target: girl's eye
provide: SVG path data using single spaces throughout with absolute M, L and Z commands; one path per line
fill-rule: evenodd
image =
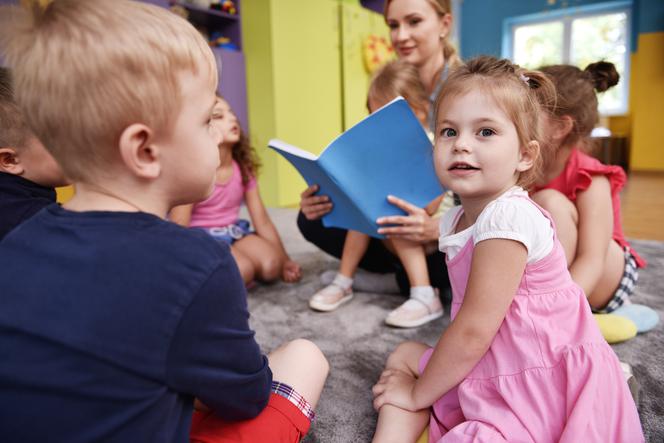
M 482 128 L 479 132 L 479 134 L 483 137 L 489 137 L 493 135 L 495 135 L 495 131 L 493 129 L 487 128 Z
M 393 22 L 389 23 L 388 24 L 389 29 L 393 30 L 398 28 L 398 24 Z
M 414 18 L 410 20 L 409 23 L 410 26 L 414 26 L 418 25 L 421 21 L 421 19 L 419 18 Z
M 443 128 L 440 134 L 444 137 L 453 137 L 457 135 L 457 131 L 451 128 Z

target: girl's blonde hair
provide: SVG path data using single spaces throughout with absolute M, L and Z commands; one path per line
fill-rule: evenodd
M 381 68 L 375 73 L 369 86 L 367 107 L 369 101 L 385 104 L 392 100 L 398 96 L 404 97 L 415 114 L 423 123 L 426 127 L 426 120 L 430 104 L 426 92 L 419 76 L 417 68 L 411 64 L 401 60 L 397 60 L 388 63 Z
M 550 78 L 554 84 L 557 92 L 557 100 L 555 108 L 551 112 L 552 116 L 557 117 L 570 116 L 573 121 L 573 128 L 563 141 L 562 146 L 573 145 L 587 138 L 599 120 L 598 103 L 596 92 L 603 92 L 617 84 L 620 77 L 613 63 L 600 61 L 589 65 L 583 70 L 571 65 L 555 65 L 543 67 L 539 69 Z
M 455 68 L 463 63 L 456 49 L 449 40 L 449 35 L 445 35 L 442 39 L 443 49 L 443 54 L 446 62 L 450 68 Z M 442 17 L 447 14 L 451 14 L 452 10 L 451 5 L 451 0 L 427 0 L 439 16 Z M 387 12 L 392 0 L 385 0 L 383 14 L 385 19 L 387 20 Z
M 473 59 L 453 71 L 444 84 L 436 100 L 436 136 L 438 136 L 438 124 L 440 112 L 450 100 L 474 90 L 478 90 L 491 96 L 494 101 L 505 113 L 515 126 L 520 144 L 520 149 L 529 150 L 534 160 L 533 167 L 520 173 L 517 184 L 528 190 L 538 176 L 542 161 L 538 147 L 532 141 L 540 142 L 542 138 L 541 117 L 542 108 L 553 108 L 555 104 L 555 86 L 542 72 L 523 69 L 507 60 L 486 56 L 482 56 Z
M 186 73 L 206 75 L 213 89 L 217 82 L 216 62 L 209 46 L 196 29 L 185 20 L 158 6 L 125 0 L 55 0 L 42 8 L 36 3 L 30 8 L 10 6 L 0 7 L 0 43 L 6 59 L 14 71 L 16 99 L 29 125 L 73 181 L 85 181 L 108 170 L 108 165 L 118 160 L 117 144 L 124 129 L 134 123 L 142 123 L 154 130 L 157 135 L 169 134 L 183 104 L 181 89 L 182 75 Z

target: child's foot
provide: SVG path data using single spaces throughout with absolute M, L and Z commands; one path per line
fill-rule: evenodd
M 318 311 L 327 312 L 335 310 L 340 306 L 353 298 L 352 284 L 353 280 L 338 273 L 332 283 L 315 293 L 310 300 L 309 303 L 310 308 Z
M 423 295 L 412 291 L 416 288 L 411 288 L 411 295 L 409 299 L 396 309 L 389 313 L 385 321 L 390 326 L 405 328 L 410 328 L 420 326 L 441 317 L 444 312 L 443 307 L 438 296 L 432 288 L 429 287 L 434 296 Z
M 394 273 L 389 273 L 383 274 L 366 271 L 358 269 L 354 276 L 352 286 L 353 290 L 360 292 L 380 293 L 391 294 L 397 294 L 400 292 L 399 287 L 396 281 Z M 331 284 L 338 272 L 331 270 L 323 272 L 320 276 L 320 280 L 322 284 L 327 285 Z

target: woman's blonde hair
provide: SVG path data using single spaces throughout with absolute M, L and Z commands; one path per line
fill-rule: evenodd
M 486 56 L 481 56 L 468 61 L 453 71 L 444 84 L 437 98 L 435 107 L 436 117 L 436 136 L 438 136 L 438 116 L 450 100 L 474 90 L 478 90 L 491 96 L 495 104 L 501 108 L 513 123 L 516 129 L 521 149 L 529 150 L 534 160 L 533 167 L 520 173 L 517 184 L 527 189 L 532 185 L 538 176 L 541 166 L 541 157 L 538 149 L 531 141 L 542 142 L 541 113 L 544 108 L 554 109 L 555 105 L 555 86 L 542 72 L 523 69 L 507 60 Z
M 374 75 L 370 84 L 368 94 L 368 102 L 373 101 L 378 103 L 385 104 L 399 96 L 403 96 L 415 114 L 422 122 L 426 127 L 426 120 L 430 104 L 429 99 L 420 78 L 416 67 L 411 64 L 401 60 L 397 60 L 388 63 L 378 70 Z
M 199 33 L 185 20 L 158 6 L 125 0 L 55 0 L 43 8 L 36 4 L 30 8 L 12 6 L 0 8 L 0 42 L 6 59 L 14 71 L 16 98 L 30 127 L 62 166 L 67 176 L 76 181 L 83 181 L 104 170 L 118 158 L 117 146 L 122 130 L 134 123 L 144 123 L 158 133 L 168 133 L 182 106 L 181 79 L 184 73 L 207 72 L 210 83 L 216 85 L 217 75 L 215 59 L 208 45 Z
M 443 49 L 443 54 L 446 62 L 450 68 L 455 68 L 463 63 L 456 49 L 449 40 L 449 35 L 445 35 L 442 39 Z M 427 0 L 430 5 L 431 5 L 440 18 L 444 16 L 452 13 L 451 0 Z M 383 16 L 387 19 L 387 11 L 392 0 L 385 0 Z

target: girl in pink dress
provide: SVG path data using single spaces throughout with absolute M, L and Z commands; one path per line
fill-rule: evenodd
M 637 412 L 616 356 L 598 330 L 582 289 L 572 280 L 550 216 L 530 199 L 524 189 L 533 183 L 539 163 L 540 115 L 539 97 L 555 97 L 552 83 L 541 72 L 524 70 L 508 61 L 482 56 L 455 70 L 443 87 L 437 103 L 435 158 L 437 173 L 442 183 L 460 196 L 462 205 L 447 212 L 441 220 L 440 247 L 446 254 L 453 295 L 450 325 L 433 348 L 415 342 L 402 343 L 389 357 L 384 371 L 374 389 L 374 407 L 380 412 L 374 442 L 415 441 L 429 421 L 429 442 L 644 442 L 644 438 Z
M 218 97 L 213 109 L 210 125 L 221 134 L 222 140 L 219 146 L 220 165 L 217 170 L 215 187 L 211 195 L 204 201 L 191 205 L 184 205 L 173 208 L 170 214 L 171 220 L 184 226 L 202 229 L 219 242 L 229 245 L 244 281 L 247 285 L 255 280 L 269 282 L 280 278 L 287 282 L 295 282 L 301 279 L 301 267 L 288 256 L 277 230 L 272 222 L 260 196 L 256 176 L 259 163 L 254 150 L 242 132 L 237 118 L 224 98 Z M 239 219 L 239 214 L 242 204 L 246 204 L 255 231 L 251 231 L 249 220 Z

